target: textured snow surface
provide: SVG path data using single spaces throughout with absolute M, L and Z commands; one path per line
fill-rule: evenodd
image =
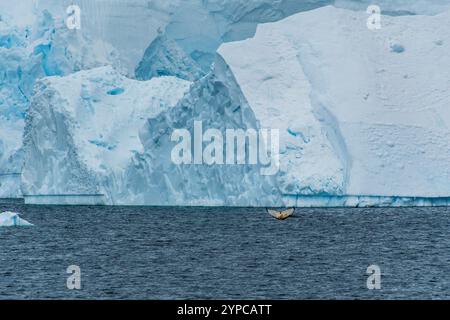
M 283 155 L 282 166 L 286 172 L 281 178 L 280 185 L 284 194 L 306 190 L 313 194 L 319 193 L 376 196 L 445 197 L 450 195 L 449 139 L 450 69 L 442 66 L 449 66 L 450 12 L 431 17 L 427 16 L 383 17 L 383 28 L 374 33 L 366 27 L 367 14 L 329 7 L 325 7 L 306 13 L 300 13 L 277 23 L 260 25 L 255 37 L 241 42 L 225 44 L 218 51 L 229 65 L 258 120 L 265 126 L 280 127 L 287 137 L 291 134 L 294 139 L 286 140 L 286 151 Z

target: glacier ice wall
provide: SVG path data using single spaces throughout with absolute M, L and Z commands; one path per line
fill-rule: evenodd
M 448 86 L 450 79 L 450 69 L 443 67 L 450 65 L 448 52 L 450 41 L 450 11 L 434 16 L 415 16 L 393 17 L 383 16 L 381 29 L 375 32 L 366 28 L 367 14 L 340 9 L 329 6 L 305 13 L 298 14 L 276 23 L 260 25 L 254 38 L 239 42 L 224 44 L 219 51 L 233 73 L 257 119 L 269 126 L 287 128 L 299 145 L 300 149 L 287 148 L 287 155 L 298 152 L 298 158 L 285 156 L 283 165 L 288 167 L 288 179 L 279 181 L 284 194 L 288 195 L 320 181 L 319 185 L 325 186 L 324 181 L 339 181 L 337 191 L 349 195 L 421 197 L 448 197 L 450 193 L 450 169 L 448 165 L 450 148 L 449 131 L 450 116 Z M 309 151 L 329 145 L 329 153 Z M 299 164 L 294 171 L 290 161 Z M 311 194 L 318 194 L 316 188 L 311 188 Z M 306 169 L 311 180 L 301 172 Z M 325 154 L 327 159 L 319 158 Z
M 49 77 L 38 81 L 28 114 L 24 140 L 25 163 L 22 178 L 22 188 L 27 203 L 94 204 L 98 203 L 128 205 L 268 205 L 281 202 L 280 194 L 272 177 L 261 176 L 260 166 L 241 165 L 219 166 L 187 165 L 175 165 L 170 155 L 176 143 L 171 141 L 172 131 L 177 128 L 193 131 L 194 121 L 202 121 L 205 129 L 258 129 L 259 125 L 227 66 L 219 57 L 214 71 L 190 87 L 190 82 L 173 77 L 156 77 L 148 81 L 136 81 L 124 77 L 109 67 L 98 68 L 80 72 L 64 77 Z

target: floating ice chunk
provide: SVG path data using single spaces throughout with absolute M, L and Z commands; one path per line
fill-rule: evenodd
M 10 212 L 3 212 L 5 213 L 0 213 L 0 227 L 27 227 L 32 226 L 34 225 L 25 220 L 21 218 L 20 218 L 18 213 Z

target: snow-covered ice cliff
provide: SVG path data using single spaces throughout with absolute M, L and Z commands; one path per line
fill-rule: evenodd
M 433 17 L 427 16 L 382 17 L 382 29 L 373 32 L 366 27 L 367 14 L 329 7 L 298 14 L 276 23 L 260 25 L 254 38 L 239 42 L 224 44 L 218 51 L 230 67 L 256 117 L 263 125 L 277 127 L 283 132 L 287 150 L 282 153 L 282 172 L 278 183 L 284 195 L 352 195 L 399 197 L 450 197 L 450 139 L 449 86 L 450 82 L 449 55 L 450 35 L 447 31 L 450 26 L 450 11 Z

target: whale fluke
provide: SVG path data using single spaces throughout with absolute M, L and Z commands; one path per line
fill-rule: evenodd
M 273 217 L 279 220 L 284 220 L 290 217 L 294 214 L 295 210 L 295 208 L 291 208 L 283 211 L 278 211 L 270 209 L 267 209 L 267 212 Z

